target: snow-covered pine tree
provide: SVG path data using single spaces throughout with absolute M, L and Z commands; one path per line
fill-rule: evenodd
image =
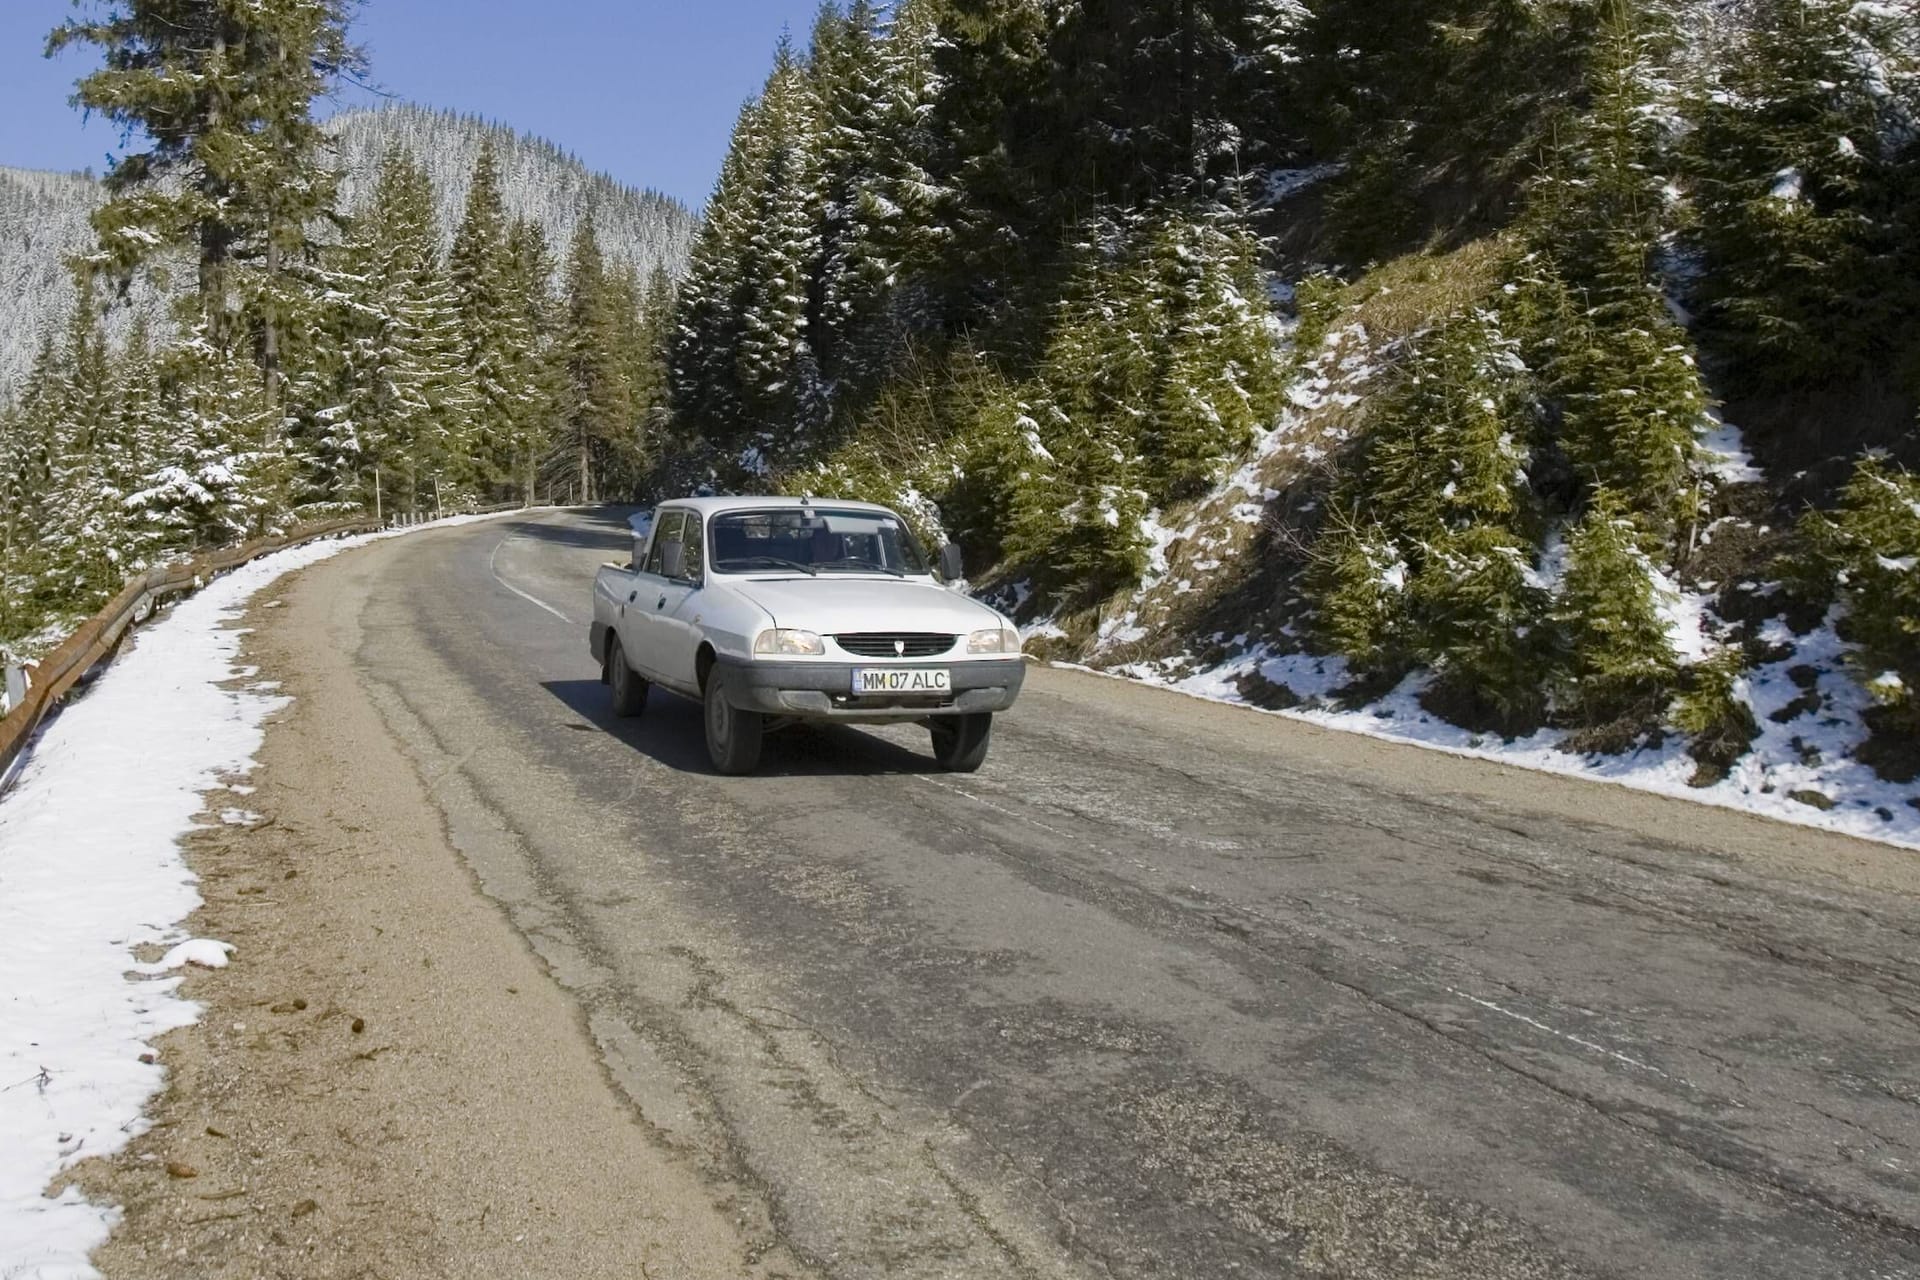
M 509 228 L 500 191 L 500 180 L 493 147 L 484 144 L 471 179 L 465 213 L 448 261 L 456 304 L 462 363 L 472 378 L 474 398 L 471 474 L 489 488 L 511 482 L 525 471 L 516 471 L 517 424 L 536 395 L 535 340 L 524 304 L 513 295 L 517 284 L 510 259 Z
M 812 86 L 789 41 L 783 37 L 761 102 L 762 168 L 751 203 L 750 247 L 742 284 L 745 298 L 735 364 L 745 413 L 757 429 L 762 452 L 792 458 L 824 418 L 825 394 L 809 328 L 808 305 L 820 249 L 818 226 L 822 201 L 818 110 Z
M 1390 683 L 1404 674 L 1413 659 L 1412 604 L 1407 591 L 1409 567 L 1400 549 L 1376 521 L 1356 527 L 1341 526 L 1328 531 L 1319 544 L 1308 582 L 1316 597 L 1316 628 L 1323 642 L 1346 659 L 1350 670 L 1364 682 Z
M 1543 374 L 1547 393 L 1561 407 L 1560 445 L 1585 486 L 1606 489 L 1628 506 L 1651 537 L 1665 537 L 1689 512 L 1695 434 L 1706 424 L 1708 401 L 1688 336 L 1667 310 L 1656 263 L 1668 219 L 1667 180 L 1661 170 L 1666 116 L 1674 95 L 1662 68 L 1674 37 L 1662 4 L 1648 0 L 1602 0 L 1588 81 L 1591 101 L 1586 112 L 1568 121 L 1549 169 L 1532 190 L 1527 229 L 1539 252 L 1521 266 L 1520 307 L 1532 310 L 1534 362 Z
M 57 389 L 58 423 L 49 485 L 51 495 L 46 522 L 38 535 L 48 563 L 40 585 L 48 608 L 75 614 L 87 614 L 113 596 L 126 578 L 126 551 L 132 535 L 123 499 L 140 474 L 133 440 L 125 438 L 125 422 L 115 403 L 118 392 L 90 277 L 82 273 Z
M 744 331 L 756 218 L 756 193 L 763 157 L 762 105 L 756 100 L 743 105 L 702 224 L 694 242 L 688 274 L 679 295 L 670 363 L 670 380 L 676 413 L 684 428 L 720 446 L 741 440 L 748 426 L 735 357 Z
M 1257 245 L 1224 208 L 1169 209 L 1150 226 L 1144 251 L 1146 272 L 1160 300 L 1153 346 L 1160 371 L 1141 446 L 1154 499 L 1161 503 L 1196 496 L 1220 476 L 1231 459 L 1280 412 L 1282 391 L 1276 327 L 1267 303 Z
M 142 525 L 156 530 L 167 546 L 189 549 L 244 541 L 267 531 L 286 509 L 290 467 L 275 413 L 251 360 L 217 345 L 205 332 L 197 332 L 165 356 L 162 380 L 167 389 L 152 468 L 141 487 L 127 497 L 127 509 Z
M 279 343 L 297 289 L 281 276 L 291 260 L 312 253 L 311 235 L 334 206 L 335 171 L 317 160 L 326 140 L 312 113 L 313 99 L 362 66 L 362 54 L 347 40 L 348 0 L 129 0 L 97 18 L 71 20 L 50 34 L 49 52 L 88 43 L 104 53 L 105 66 L 79 80 L 75 99 L 149 145 L 118 158 L 106 180 L 112 197 L 94 218 L 101 237 L 100 265 L 129 271 L 182 247 L 198 258 L 199 348 L 219 349 L 248 338 L 273 394 L 278 395 Z
M 875 272 L 866 228 L 861 217 L 861 194 L 874 180 L 869 158 L 878 133 L 882 64 L 878 16 L 871 0 L 855 0 L 844 14 L 832 5 L 823 6 L 814 30 L 808 74 L 814 101 L 819 177 L 817 277 L 808 326 L 823 376 L 835 381 L 858 374 L 848 349 L 878 305 L 886 283 L 884 271 Z
M 1845 377 L 1883 362 L 1907 326 L 1893 321 L 1915 306 L 1913 286 L 1895 273 L 1902 199 L 1897 154 L 1906 128 L 1883 74 L 1898 41 L 1914 20 L 1894 6 L 1841 0 L 1758 0 L 1718 77 L 1700 89 L 1685 150 L 1698 213 L 1696 237 L 1705 257 L 1699 297 L 1703 322 L 1736 359 L 1740 376 L 1752 386 L 1778 388 Z
M 471 370 L 464 366 L 456 291 L 441 264 L 431 187 L 423 169 L 408 153 L 391 151 L 367 205 L 357 212 L 330 277 L 333 316 L 341 327 L 337 401 L 324 413 L 323 451 L 332 457 L 325 470 L 359 478 L 351 490 L 337 486 L 336 497 L 388 512 L 430 510 L 452 498 L 454 487 L 468 480 L 473 418 L 478 399 Z
M 1853 660 L 1857 677 L 1889 713 L 1889 726 L 1908 739 L 1920 738 L 1920 480 L 1883 458 L 1869 457 L 1860 462 L 1833 515 L 1812 514 L 1802 526 L 1814 551 L 1812 567 L 1818 580 L 1833 583 L 1847 608 L 1842 634 L 1858 647 Z
M 913 338 L 934 328 L 937 318 L 928 278 L 937 268 L 948 232 L 937 216 L 947 193 L 934 179 L 935 141 L 930 125 L 940 88 L 933 64 L 939 0 L 906 0 L 891 10 L 880 48 L 874 131 L 867 144 L 867 181 L 857 193 L 853 217 L 853 255 L 861 287 L 875 290 L 884 303 L 884 314 L 854 326 L 856 358 L 867 375 L 896 362 Z
M 1546 597 L 1534 581 L 1532 536 L 1538 521 L 1524 471 L 1530 461 L 1531 403 L 1515 340 L 1507 336 L 1496 313 L 1476 306 L 1446 320 L 1416 348 L 1398 382 L 1376 408 L 1356 466 L 1333 497 L 1339 516 L 1324 533 L 1310 581 L 1321 637 L 1365 674 L 1391 677 L 1403 661 L 1417 656 L 1435 667 L 1449 711 L 1507 730 L 1529 723 L 1543 705 Z
M 40 584 L 49 557 L 40 536 L 49 515 L 52 477 L 59 433 L 59 352 L 51 339 L 44 343 L 17 407 L 0 415 L 0 640 L 14 640 L 34 632 L 44 615 Z
M 1537 728 L 1545 712 L 1552 637 L 1548 621 L 1550 600 L 1534 569 L 1535 548 L 1501 524 L 1475 522 L 1449 530 L 1425 548 L 1424 564 L 1409 584 L 1418 625 L 1418 654 L 1435 673 L 1428 701 L 1454 722 L 1511 734 Z
M 1654 566 L 1640 545 L 1642 535 L 1631 515 L 1631 506 L 1610 490 L 1598 489 L 1568 539 L 1566 569 L 1553 610 L 1565 650 L 1564 690 L 1558 701 L 1562 710 L 1590 726 L 1626 718 L 1642 723 L 1653 723 L 1673 691 L 1680 664 L 1660 613 Z

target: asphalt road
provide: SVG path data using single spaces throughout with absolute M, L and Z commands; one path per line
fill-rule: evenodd
M 722 780 L 706 768 L 698 708 L 657 693 L 641 721 L 614 721 L 585 646 L 592 568 L 626 547 L 619 514 L 519 517 L 382 543 L 314 572 L 349 575 L 362 641 L 356 664 L 483 884 L 577 1002 L 614 1086 L 741 1216 L 764 1215 L 794 1254 L 828 1276 L 1451 1276 L 1920 1277 L 1920 877 L 1912 855 L 1684 804 L 1403 749 L 1086 675 L 1037 669 L 978 776 L 935 773 L 921 729 L 795 731 L 772 739 L 759 776 Z

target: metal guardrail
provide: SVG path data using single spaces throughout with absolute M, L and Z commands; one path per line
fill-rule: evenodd
M 158 567 L 127 582 L 109 604 L 84 622 L 32 670 L 31 682 L 16 681 L 9 672 L 6 713 L 0 717 L 0 790 L 10 780 L 11 770 L 36 731 L 80 679 L 111 654 L 129 628 L 150 617 L 162 599 L 196 590 L 213 578 L 273 552 L 319 540 L 373 532 L 427 522 L 431 517 L 405 516 L 383 522 L 364 519 L 335 521 L 306 527 Z M 519 503 L 450 514 L 489 514 L 522 509 Z

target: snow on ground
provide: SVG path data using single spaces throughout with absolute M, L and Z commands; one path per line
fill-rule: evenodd
M 144 1129 L 143 1108 L 164 1082 L 150 1046 L 164 1032 L 193 1022 L 200 1010 L 177 994 L 180 966 L 221 967 L 231 949 L 217 940 L 191 939 L 178 925 L 201 901 L 177 843 L 205 807 L 203 795 L 251 768 L 268 716 L 286 700 L 258 688 L 232 688 L 248 669 L 235 661 L 243 633 L 227 625 L 257 592 L 288 572 L 369 541 L 416 531 L 412 529 L 300 546 L 267 556 L 218 579 L 139 632 L 130 649 L 46 725 L 0 804 L 0 1156 L 0 1276 L 8 1280 L 69 1280 L 96 1275 L 87 1258 L 119 1219 L 117 1209 L 89 1203 L 71 1188 L 52 1199 L 42 1193 L 54 1176 L 83 1159 L 115 1152 Z M 491 517 L 454 517 L 428 529 Z M 155 964 L 138 960 L 169 947 Z

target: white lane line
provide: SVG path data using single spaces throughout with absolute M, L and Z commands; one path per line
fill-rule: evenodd
M 545 611 L 569 625 L 576 625 L 571 618 L 560 610 L 506 581 L 497 568 L 496 559 L 500 549 L 514 539 L 510 537 L 501 539 L 489 556 L 489 572 L 497 583 L 513 594 Z
M 926 784 L 977 803 L 1004 816 L 1027 823 L 1039 829 L 1067 840 L 1079 841 L 1073 834 L 1049 825 L 1030 816 L 1005 807 L 974 793 L 938 780 L 926 775 L 916 775 Z
M 1602 1054 L 1630 1066 L 1670 1079 L 1668 1073 L 1650 1064 L 1577 1035 L 1559 1030 L 1524 1014 L 1503 1007 L 1493 1002 L 1449 987 L 1449 993 L 1474 1004 L 1591 1051 Z

